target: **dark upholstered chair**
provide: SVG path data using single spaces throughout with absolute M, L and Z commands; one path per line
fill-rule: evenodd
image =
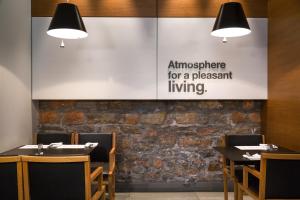
M 1 156 L 0 159 L 0 199 L 3 200 L 23 200 L 23 196 L 22 167 L 21 158 L 18 156 Z
M 224 194 L 224 200 L 228 200 L 228 178 L 229 178 L 233 181 L 234 187 L 234 191 L 235 199 L 237 199 L 238 191 L 237 193 L 238 187 L 238 182 L 237 177 L 234 175 L 237 174 L 242 175 L 242 170 L 241 166 L 235 166 L 243 163 L 238 163 L 230 162 L 230 161 L 223 157 L 223 164 Z M 265 142 L 264 137 L 264 135 L 258 134 L 247 134 L 245 135 L 225 135 L 223 139 L 223 145 L 227 147 L 242 146 L 255 146 Z M 241 177 L 243 176 L 238 176 Z
M 91 170 L 93 171 L 96 167 L 101 166 L 104 170 L 103 174 L 104 178 L 104 182 L 107 186 L 108 191 L 110 200 L 114 200 L 115 196 L 115 165 L 116 143 L 116 135 L 113 131 L 113 133 L 76 133 L 75 136 L 75 143 L 78 144 L 84 144 L 88 142 L 98 142 L 99 144 L 93 151 L 90 156 L 91 160 Z
M 89 156 L 79 156 L 57 157 L 35 156 L 22 156 L 25 200 L 55 200 L 53 199 L 62 200 L 94 200 L 98 199 L 105 200 L 105 185 L 102 184 L 102 168 L 97 168 L 91 175 L 90 170 L 90 165 Z M 97 184 L 92 185 L 92 181 L 97 180 Z
M 246 165 L 243 169 L 243 183 L 238 183 L 238 199 L 241 200 L 243 199 L 243 192 L 249 195 L 256 200 L 275 199 L 300 199 L 300 189 L 299 185 L 300 175 L 300 154 L 286 154 L 266 153 L 262 153 L 261 158 L 260 167 L 259 171 Z M 257 179 L 257 182 L 249 181 L 249 175 L 255 176 Z
M 225 135 L 225 145 L 228 146 L 232 147 L 235 146 L 254 146 L 258 145 L 262 143 L 264 143 L 264 136 L 260 134 L 249 134 L 245 135 Z
M 36 144 L 48 144 L 52 143 L 63 142 L 63 144 L 74 144 L 74 133 L 69 134 L 63 133 L 38 133 L 36 136 Z

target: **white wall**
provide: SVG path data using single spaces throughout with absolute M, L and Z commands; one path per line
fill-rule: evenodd
M 51 20 L 51 17 L 32 17 L 32 93 L 33 99 L 156 99 L 156 18 L 113 18 L 89 17 L 83 18 L 86 27 L 89 34 L 87 38 L 80 40 L 65 40 L 65 48 L 59 48 L 61 40 L 48 36 L 46 32 Z
M 267 99 L 267 36 L 268 20 L 265 18 L 248 18 L 252 33 L 243 37 L 229 38 L 227 43 L 222 43 L 222 38 L 214 37 L 210 35 L 211 30 L 216 18 L 163 18 L 159 19 L 158 30 L 158 92 L 159 99 L 262 99 Z M 183 63 L 215 62 L 223 62 L 227 66 L 224 68 L 215 69 L 179 68 L 168 68 L 169 64 L 171 60 Z M 199 71 L 201 75 L 210 74 L 226 74 L 231 73 L 231 79 L 206 79 L 199 78 Z M 168 73 L 176 75 L 170 78 Z M 199 92 L 193 88 L 193 86 L 198 87 Z M 175 76 L 179 74 L 179 79 Z M 188 90 L 188 85 L 192 87 Z M 178 90 L 177 86 L 182 88 Z M 172 83 L 170 88 L 170 82 Z
M 31 106 L 31 0 L 0 0 L 0 83 L 0 152 L 7 150 L 13 147 L 31 142 L 32 123 Z
M 65 48 L 59 48 L 60 40 L 49 36 L 46 33 L 51 17 L 32 17 L 32 96 L 34 100 L 55 99 L 198 99 L 267 99 L 267 18 L 248 18 L 253 33 L 244 37 L 228 39 L 228 43 L 224 44 L 221 39 L 209 35 L 216 19 L 212 18 L 134 18 L 87 17 L 83 19 L 89 34 L 86 39 L 78 40 L 65 40 Z M 225 63 L 227 67 L 220 69 L 201 69 L 201 74 L 233 74 L 228 78 L 219 79 L 191 78 L 199 73 L 199 69 L 172 69 L 168 68 L 170 60 L 181 62 L 191 63 L 208 61 Z M 169 78 L 169 73 L 180 74 L 180 78 Z

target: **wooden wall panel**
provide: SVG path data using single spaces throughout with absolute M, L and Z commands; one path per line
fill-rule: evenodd
M 69 0 L 70 2 L 78 5 L 82 16 L 91 17 L 95 16 L 106 17 L 182 17 L 215 17 L 217 14 L 221 4 L 229 0 Z M 66 2 L 66 0 L 32 0 L 32 17 L 39 17 L 52 16 L 54 12 L 57 3 Z M 267 17 L 267 0 L 236 0 L 242 3 L 247 16 L 250 17 Z
M 76 4 L 79 8 L 81 15 L 85 17 L 92 17 L 96 16 L 103 17 L 154 17 L 157 15 L 156 8 L 156 0 L 69 0 L 70 3 Z M 43 17 L 52 16 L 56 7 L 56 4 L 59 3 L 66 2 L 66 0 L 32 0 L 32 17 Z
M 298 0 L 269 0 L 269 82 L 269 99 L 265 105 L 264 118 L 264 130 L 267 137 L 267 141 L 273 143 L 281 145 L 296 150 L 300 150 L 300 53 L 300 1 Z
M 158 0 L 159 16 L 162 17 L 215 17 L 218 13 L 221 4 L 229 0 Z M 267 17 L 267 0 L 235 0 L 238 2 L 242 3 L 244 9 L 247 17 Z

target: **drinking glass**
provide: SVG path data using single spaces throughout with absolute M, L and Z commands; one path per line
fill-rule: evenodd
M 42 155 L 43 154 L 42 150 L 43 148 L 43 144 L 38 144 L 38 155 Z

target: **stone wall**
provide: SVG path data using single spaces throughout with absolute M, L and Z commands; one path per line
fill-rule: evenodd
M 259 133 L 261 128 L 261 112 L 263 101 L 39 101 L 39 120 L 37 129 L 48 132 L 54 131 L 103 132 L 117 131 L 117 182 L 120 187 L 126 190 L 138 190 L 140 184 L 140 190 L 155 190 L 154 186 L 163 190 L 170 190 L 170 187 L 182 187 L 181 190 L 201 190 L 199 183 L 220 183 L 222 179 L 220 156 L 212 148 L 220 144 L 220 137 L 225 134 L 245 134 L 250 133 L 252 129 Z M 208 190 L 205 186 L 204 190 Z

